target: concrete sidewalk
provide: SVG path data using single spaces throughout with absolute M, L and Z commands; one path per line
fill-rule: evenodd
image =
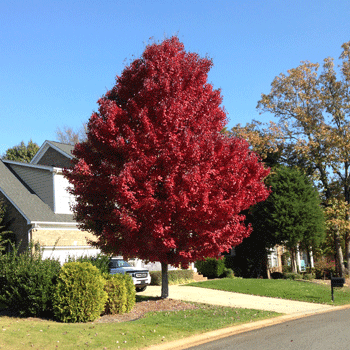
M 245 294 L 195 287 L 176 285 L 171 285 L 169 288 L 169 298 L 172 299 L 188 301 L 233 307 L 273 311 L 290 315 L 300 315 L 311 314 L 319 312 L 324 312 L 331 309 L 334 309 L 334 306 L 321 304 L 302 302 L 267 297 L 263 297 Z M 161 295 L 161 286 L 148 286 L 146 290 L 139 295 L 143 295 L 157 297 Z

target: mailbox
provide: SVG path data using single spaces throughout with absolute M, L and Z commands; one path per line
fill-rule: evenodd
M 332 277 L 331 280 L 331 287 L 343 287 L 344 283 L 345 283 L 345 279 L 340 277 Z
M 340 277 L 331 277 L 331 293 L 333 303 L 334 301 L 334 295 L 333 288 L 336 287 L 343 287 L 344 283 L 345 283 L 345 279 Z

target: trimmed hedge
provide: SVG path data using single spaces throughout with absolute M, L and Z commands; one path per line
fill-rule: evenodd
M 306 280 L 310 280 L 315 279 L 315 274 L 311 273 L 307 273 L 303 274 L 303 279 Z
M 134 284 L 132 279 L 129 274 L 119 274 L 109 275 L 109 274 L 104 276 L 106 279 L 106 283 L 104 289 L 108 295 L 107 301 L 105 307 L 105 314 L 120 314 L 130 312 L 134 306 L 136 301 L 136 293 Z
M 217 259 L 215 258 L 206 258 L 205 260 L 201 261 L 196 261 L 195 266 L 200 274 L 201 274 L 205 277 L 209 278 L 209 279 L 222 277 L 224 275 L 225 267 L 225 260 L 222 258 Z
M 182 284 L 191 282 L 194 279 L 193 274 L 193 270 L 172 270 L 168 271 L 168 281 L 170 285 L 173 284 Z M 161 271 L 150 271 L 151 279 L 151 285 L 161 285 L 162 283 L 162 275 Z
M 303 279 L 303 275 L 296 273 L 285 273 L 284 275 L 284 279 L 290 279 L 292 280 Z
M 60 272 L 55 290 L 53 304 L 54 314 L 57 319 L 63 322 L 83 322 L 94 321 L 101 315 L 104 310 L 107 299 L 107 294 L 104 290 L 105 280 L 98 269 L 89 262 L 69 262 L 64 264 Z
M 52 311 L 53 307 L 52 303 L 55 285 L 59 273 L 61 268 L 59 261 L 48 259 L 42 259 L 40 247 L 31 243 L 28 249 L 19 255 L 17 248 L 13 247 L 13 251 L 0 256 L 0 303 L 4 303 L 8 307 L 22 316 L 52 316 Z

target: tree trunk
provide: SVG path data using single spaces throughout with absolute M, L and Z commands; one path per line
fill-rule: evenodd
M 344 269 L 343 256 L 341 245 L 339 230 L 337 229 L 334 234 L 334 238 L 336 254 L 337 259 L 336 262 L 337 272 L 338 272 L 340 277 L 344 277 L 345 273 Z
M 345 161 L 344 164 L 344 194 L 346 203 L 349 204 L 350 202 L 350 197 L 349 176 L 349 167 L 350 165 L 348 161 Z M 350 234 L 349 230 L 346 230 L 345 239 L 345 259 L 347 263 L 347 274 L 350 274 Z M 346 211 L 346 220 L 350 222 L 350 216 L 349 211 Z M 344 272 L 345 274 L 345 269 Z
M 307 273 L 311 273 L 311 257 L 310 246 L 306 245 L 307 260 L 308 259 L 307 263 L 306 267 L 307 265 Z
M 169 264 L 161 262 L 162 274 L 162 283 L 161 294 L 161 298 L 165 299 L 166 298 L 169 296 L 168 277 L 168 265 Z
M 296 257 L 296 250 L 297 249 L 293 248 L 291 250 L 290 248 L 291 256 L 291 265 L 292 273 L 298 273 Z
M 350 276 L 350 236 L 349 231 L 346 235 L 345 242 L 345 259 L 347 262 L 347 272 Z
M 270 273 L 269 265 L 268 260 L 268 255 L 265 249 L 264 250 L 263 254 L 263 259 L 261 261 L 262 263 L 260 269 L 260 274 L 256 277 L 259 278 L 265 278 L 265 274 L 266 274 L 266 278 L 270 279 L 271 278 Z M 262 273 L 264 273 L 264 276 L 262 276 Z

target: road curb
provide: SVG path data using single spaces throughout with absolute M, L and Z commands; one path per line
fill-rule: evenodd
M 212 341 L 242 333 L 275 325 L 294 320 L 318 314 L 326 313 L 350 308 L 350 304 L 346 305 L 340 306 L 335 306 L 331 309 L 324 309 L 305 313 L 285 315 L 267 319 L 224 328 L 217 330 L 199 334 L 182 339 L 165 343 L 155 345 L 142 349 L 157 350 L 181 350 L 196 346 Z

